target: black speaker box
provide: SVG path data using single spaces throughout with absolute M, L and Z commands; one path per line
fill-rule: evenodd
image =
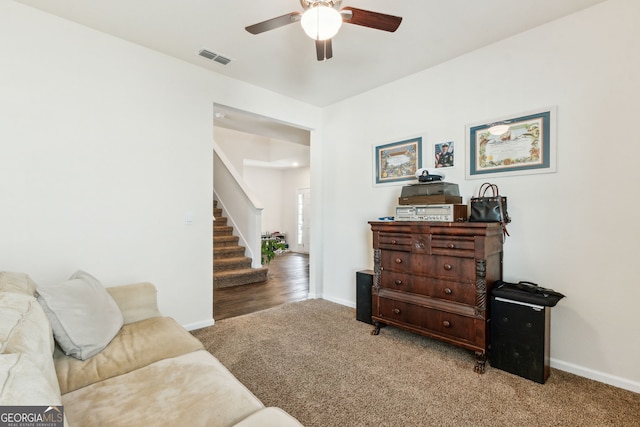
M 356 319 L 369 324 L 373 324 L 371 316 L 372 316 L 372 293 L 371 289 L 373 284 L 373 277 L 374 273 L 373 270 L 364 270 L 356 272 Z
M 550 355 L 549 345 L 550 339 L 550 307 L 541 306 L 494 297 L 491 300 L 491 345 L 489 356 L 491 366 L 534 381 L 540 383 L 545 383 L 550 373 L 549 359 Z

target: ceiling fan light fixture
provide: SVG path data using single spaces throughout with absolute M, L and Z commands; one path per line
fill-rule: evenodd
M 338 32 L 342 24 L 342 17 L 337 10 L 329 6 L 322 4 L 317 4 L 317 5 L 306 10 L 301 17 L 301 25 L 306 34 L 311 38 L 315 40 L 327 40 L 333 38 Z

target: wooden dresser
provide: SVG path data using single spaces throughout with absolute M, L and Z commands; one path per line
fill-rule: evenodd
M 372 334 L 377 335 L 382 325 L 390 325 L 441 340 L 474 351 L 477 359 L 474 371 L 484 373 L 489 342 L 489 301 L 492 284 L 502 277 L 502 227 L 496 223 L 386 221 L 382 222 L 369 222 L 373 233 L 374 267 L 372 294 L 372 318 L 375 328 Z

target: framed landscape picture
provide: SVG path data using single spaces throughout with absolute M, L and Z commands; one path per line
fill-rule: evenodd
M 485 123 L 467 126 L 468 152 L 466 175 L 467 179 L 475 179 L 501 176 L 555 172 L 556 168 L 555 123 L 556 116 L 554 107 L 513 116 L 496 119 Z
M 417 179 L 415 175 L 417 171 L 422 165 L 422 137 L 417 137 L 411 139 L 380 145 L 374 147 L 374 185 L 395 184 Z

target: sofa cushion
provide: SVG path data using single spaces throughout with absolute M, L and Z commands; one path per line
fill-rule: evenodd
M 95 426 L 152 426 L 156 425 L 206 427 L 231 426 L 265 406 L 215 358 L 204 349 L 176 357 L 162 360 L 135 371 L 99 382 L 63 395 L 62 399 L 69 424 L 88 427 Z
M 82 387 L 141 368 L 162 359 L 174 357 L 203 348 L 203 344 L 190 334 L 172 318 L 166 317 L 156 317 L 125 325 L 107 347 L 90 359 L 83 361 L 64 355 L 59 349 L 54 355 L 54 362 L 62 395 Z
M 0 293 L 0 353 L 4 354 L 19 353 L 25 353 L 29 355 L 31 360 L 38 368 L 54 390 L 59 394 L 58 383 L 52 358 L 54 343 L 50 325 L 41 306 L 37 302 L 35 297 L 19 293 L 10 293 Z
M 67 281 L 51 286 L 41 286 L 37 288 L 38 300 L 42 305 L 50 321 L 57 342 L 65 353 L 82 360 L 89 358 L 101 351 L 113 338 L 123 325 L 123 316 L 114 300 L 97 279 L 85 272 L 79 270 Z
M 0 274 L 0 292 L 22 293 L 30 296 L 34 296 L 36 291 L 37 286 L 26 273 L 1 271 Z
M 151 283 L 144 282 L 105 288 L 117 304 L 123 315 L 124 320 L 124 324 L 131 323 L 152 317 L 160 317 L 162 315 L 157 306 L 157 288 Z
M 42 373 L 37 365 L 28 354 L 0 354 L 0 406 L 37 406 L 41 405 L 54 406 L 62 405 L 61 398 L 59 392 L 53 388 Z

